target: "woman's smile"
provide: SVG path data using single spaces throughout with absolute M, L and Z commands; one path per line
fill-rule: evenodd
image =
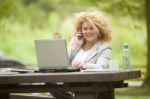
M 90 42 L 97 41 L 98 37 L 100 34 L 99 33 L 99 29 L 93 24 L 88 22 L 84 22 L 82 26 L 82 30 L 84 39 L 88 42 Z

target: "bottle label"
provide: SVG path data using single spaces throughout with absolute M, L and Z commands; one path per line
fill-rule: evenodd
M 126 69 L 131 69 L 130 62 L 130 57 L 128 56 L 123 56 L 123 68 Z

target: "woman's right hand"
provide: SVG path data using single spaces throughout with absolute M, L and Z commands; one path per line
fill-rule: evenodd
M 84 41 L 83 33 L 82 32 L 78 32 L 74 39 L 75 45 L 73 49 L 73 51 L 76 51 L 77 50 L 83 45 Z

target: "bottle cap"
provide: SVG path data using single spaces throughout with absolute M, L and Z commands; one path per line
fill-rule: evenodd
M 124 49 L 128 49 L 128 43 L 124 43 Z

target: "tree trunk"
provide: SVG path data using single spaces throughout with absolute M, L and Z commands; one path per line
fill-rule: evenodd
M 150 46 L 150 0 L 145 0 L 146 2 L 145 1 L 146 7 L 146 12 L 147 26 L 147 70 L 146 77 L 143 83 L 143 86 L 150 86 L 150 50 L 149 52 Z

